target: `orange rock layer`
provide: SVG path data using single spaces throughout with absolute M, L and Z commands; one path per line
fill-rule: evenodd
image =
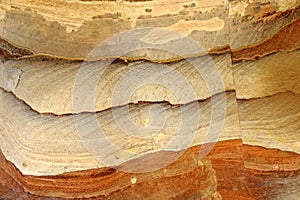
M 298 19 L 284 27 L 271 38 L 259 44 L 249 47 L 244 47 L 240 49 L 232 51 L 232 62 L 236 63 L 243 60 L 253 60 L 275 52 L 282 51 L 291 51 L 300 48 L 300 19 Z M 297 13 L 298 16 L 300 11 L 300 6 L 296 9 L 287 11 L 280 13 L 279 17 L 284 17 Z
M 54 197 L 61 199 L 73 197 L 77 198 L 116 199 L 166 199 L 272 199 L 282 197 L 290 198 L 294 195 L 299 194 L 300 176 L 300 155 L 290 152 L 285 152 L 275 149 L 268 149 L 247 145 L 243 145 L 241 140 L 229 140 L 231 141 L 218 142 L 213 148 L 209 155 L 204 158 L 199 158 L 199 151 L 201 146 L 193 147 L 183 152 L 161 152 L 150 155 L 128 162 L 121 166 L 114 168 L 105 168 L 67 173 L 55 176 L 45 176 L 41 177 L 33 176 L 24 176 L 8 161 L 4 157 L 2 152 L 0 156 L 0 197 L 6 199 L 13 199 L 17 198 L 28 199 L 45 199 L 49 197 Z M 134 166 L 141 166 L 152 167 L 159 164 L 163 164 L 166 159 L 179 154 L 183 153 L 181 157 L 170 165 L 154 172 L 142 173 L 127 173 L 121 170 Z

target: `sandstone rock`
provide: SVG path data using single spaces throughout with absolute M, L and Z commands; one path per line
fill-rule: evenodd
M 0 2 L 0 195 L 0 199 L 58 199 L 75 198 L 110 199 L 297 199 L 300 192 L 299 119 L 300 85 L 299 56 L 300 39 L 299 22 L 300 1 L 267 0 L 195 1 L 179 0 L 125 1 L 75 1 L 57 0 L 41 1 L 15 0 Z

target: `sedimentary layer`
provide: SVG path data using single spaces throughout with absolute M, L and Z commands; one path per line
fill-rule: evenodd
M 51 2 L 29 1 L 24 1 L 4 2 L 1 7 L 1 16 L 3 20 L 0 25 L 1 31 L 0 37 L 8 41 L 13 42 L 16 46 L 25 47 L 31 50 L 37 54 L 47 54 L 72 58 L 86 58 L 92 50 L 104 41 L 117 34 L 125 32 L 129 30 L 151 27 L 169 29 L 173 34 L 168 33 L 163 37 L 159 36 L 159 39 L 149 32 L 143 35 L 138 42 L 151 44 L 155 43 L 158 45 L 176 47 L 181 46 L 182 52 L 190 52 L 190 54 L 198 54 L 199 52 L 191 52 L 190 46 L 182 46 L 182 38 L 189 36 L 199 44 L 203 50 L 207 51 L 224 47 L 228 45 L 228 36 L 227 34 L 229 26 L 228 15 L 228 4 L 222 0 L 190 2 L 185 0 L 179 1 L 148 1 L 144 2 L 108 1 L 94 1 L 90 2 L 80 1 L 49 1 Z M 132 57 L 145 57 L 150 59 L 161 60 L 171 59 L 175 55 L 151 53 L 151 49 L 144 52 L 139 51 L 133 52 Z M 127 48 L 126 42 L 122 48 Z M 64 12 L 69 9 L 72 12 Z
M 256 145 L 272 148 L 272 147 L 295 152 L 299 154 L 300 152 L 300 119 L 299 121 L 300 113 L 300 96 L 289 92 L 277 94 L 273 96 L 258 99 L 244 100 L 238 100 L 239 114 L 243 143 L 258 146 Z
M 92 196 L 98 199 L 117 199 L 122 196 L 123 199 L 138 198 L 166 198 L 170 199 L 179 198 L 185 199 L 190 198 L 215 199 L 231 199 L 236 197 L 236 195 L 243 199 L 273 199 L 279 198 L 294 199 L 299 192 L 299 168 L 300 160 L 299 155 L 294 153 L 268 149 L 246 145 L 242 145 L 241 140 L 228 140 L 230 141 L 218 142 L 210 153 L 206 158 L 202 159 L 198 157 L 201 146 L 197 146 L 189 149 L 176 161 L 169 166 L 157 171 L 149 173 L 125 173 L 115 168 L 105 168 L 76 172 L 67 173 L 56 176 L 24 176 L 9 162 L 1 154 L 1 168 L 0 172 L 4 186 L 1 194 L 3 198 L 12 198 L 19 197 L 32 199 L 37 198 L 43 198 L 37 194 L 47 197 L 85 197 Z M 146 163 L 149 165 L 157 164 L 164 161 L 165 156 L 169 157 L 177 152 L 161 152 L 152 157 L 148 156 L 135 160 L 131 163 L 124 164 L 123 166 L 135 164 L 142 165 Z M 173 186 L 165 189 L 169 192 L 162 192 L 161 188 L 165 187 L 168 183 Z M 155 158 L 157 162 L 150 162 Z M 6 192 L 11 190 L 14 188 L 12 193 Z M 284 187 L 281 186 L 285 183 Z
M 299 56 L 300 38 L 299 23 L 300 1 L 261 0 L 167 1 L 38 1 L 17 0 L 0 2 L 0 135 L 1 143 L 0 166 L 0 197 L 7 199 L 87 198 L 110 199 L 236 199 L 237 195 L 241 199 L 297 199 L 300 193 L 299 158 L 300 85 Z
M 234 62 L 253 59 L 279 51 L 290 51 L 299 48 L 299 0 L 285 2 L 277 0 L 267 1 L 232 1 L 228 2 L 220 0 L 199 2 L 177 1 L 153 1 L 131 2 L 101 1 L 77 1 L 71 2 L 65 1 L 37 2 L 31 1 L 29 2 L 25 1 L 2 2 L 1 7 L 1 50 L 5 57 L 10 58 L 42 54 L 50 56 L 81 60 L 95 60 L 110 57 L 116 58 L 121 57 L 130 60 L 145 59 L 162 62 L 176 60 L 186 57 L 197 56 L 209 53 L 218 53 L 231 50 Z M 65 13 L 61 11 L 67 7 L 73 13 Z M 114 48 L 115 44 L 119 45 L 118 51 Z M 83 15 L 81 10 L 85 10 Z
M 291 52 L 280 52 L 269 55 L 253 61 L 249 61 L 237 63 L 233 63 L 233 73 L 235 85 L 236 94 L 238 99 L 253 99 L 262 97 L 267 96 L 271 96 L 279 93 L 290 92 L 296 94 L 300 94 L 300 71 L 299 67 L 300 59 L 300 50 L 296 50 Z
M 161 102 L 166 101 L 173 105 L 184 104 L 195 101 L 206 99 L 221 92 L 234 90 L 230 53 L 211 56 L 204 56 L 168 63 L 160 64 L 147 61 L 124 62 L 120 60 L 102 60 L 95 62 L 91 62 L 73 61 L 48 57 L 37 57 L 18 60 L 7 60 L 0 64 L 0 87 L 12 93 L 39 113 L 70 114 L 84 112 L 95 112 L 105 110 L 114 107 L 140 102 Z
M 39 175 L 58 174 L 63 172 L 116 165 L 145 154 L 161 150 L 181 150 L 194 145 L 241 137 L 240 135 L 237 106 L 234 92 L 218 94 L 203 102 L 198 101 L 179 106 L 173 106 L 167 103 L 145 103 L 119 107 L 96 113 L 82 113 L 74 115 L 67 115 L 57 116 L 49 114 L 40 114 L 34 111 L 23 102 L 17 99 L 11 94 L 1 90 L 1 140 L 4 141 L 1 148 L 5 156 L 19 168 L 23 174 Z M 108 159 L 108 155 L 112 156 L 115 159 Z

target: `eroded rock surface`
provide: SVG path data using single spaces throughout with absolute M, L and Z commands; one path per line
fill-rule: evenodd
M 299 150 L 300 111 L 299 86 L 300 82 L 299 59 L 300 36 L 299 23 L 300 1 L 265 0 L 199 1 L 174 0 L 130 1 L 40 1 L 16 0 L 0 2 L 0 149 L 0 197 L 7 199 L 44 199 L 85 198 L 108 199 L 219 199 L 281 199 L 296 199 L 300 192 L 300 161 Z

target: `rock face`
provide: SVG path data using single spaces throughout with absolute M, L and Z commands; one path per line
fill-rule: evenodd
M 263 0 L 201 1 L 174 0 L 130 1 L 72 1 L 58 0 L 40 1 L 17 0 L 0 2 L 0 199 L 61 199 L 70 198 L 117 199 L 297 199 L 300 194 L 300 73 L 299 66 L 300 28 L 300 1 Z

